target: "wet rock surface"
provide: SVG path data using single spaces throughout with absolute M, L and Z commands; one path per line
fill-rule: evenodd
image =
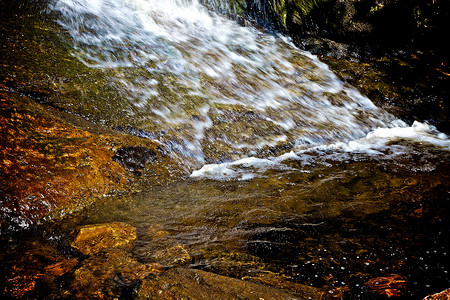
M 1 216 L 2 220 L 25 226 L 32 224 L 46 217 L 53 217 L 62 216 L 92 203 L 95 197 L 101 196 L 115 189 L 122 190 L 124 170 L 116 163 L 111 160 L 111 155 L 109 141 L 72 125 L 52 115 L 28 98 L 10 92 L 3 85 L 0 90 L 1 104 L 1 116 L 0 123 L 2 134 L 0 160 L 3 180 L 0 184 L 2 209 Z
M 286 292 L 265 286 L 203 271 L 191 269 L 176 268 L 169 270 L 158 276 L 145 280 L 140 286 L 137 293 L 137 299 L 222 299 L 224 298 L 233 299 L 308 299 L 303 295 Z
M 71 246 L 85 255 L 95 254 L 104 250 L 113 248 L 126 249 L 131 249 L 137 238 L 136 232 L 136 228 L 124 223 L 116 222 L 115 223 L 103 224 L 97 224 L 84 226 L 78 230 L 76 236 L 71 244 Z
M 16 253 L 4 253 L 6 258 L 11 260 L 7 268 L 2 267 L 2 271 L 6 272 L 0 281 L 0 295 L 5 299 L 22 299 L 46 297 L 57 297 L 64 293 L 60 290 L 64 288 L 64 284 L 61 284 L 63 278 L 74 271 L 78 265 L 79 259 L 60 253 L 50 245 L 41 243 L 36 241 L 32 241 L 26 245 L 26 249 L 15 249 Z M 45 293 L 43 289 L 48 289 Z
M 355 0 L 296 0 L 292 1 L 256 1 L 252 4 L 246 4 L 241 1 L 226 1 L 233 4 L 237 2 L 243 14 L 260 21 L 264 26 L 274 28 L 283 32 L 291 37 L 296 45 L 319 56 L 325 62 L 345 81 L 356 87 L 376 104 L 411 124 L 415 120 L 427 121 L 446 133 L 450 132 L 448 87 L 450 80 L 450 50 L 445 42 L 446 28 L 450 27 L 449 5 L 448 1 L 396 0 L 391 1 Z
M 385 295 L 390 298 L 391 297 L 400 297 L 402 292 L 408 289 L 407 288 L 408 283 L 406 278 L 402 276 L 396 274 L 385 277 L 380 277 L 371 279 L 365 283 L 370 289 L 379 294 Z
M 94 101 L 100 95 L 108 99 L 114 96 L 111 91 L 94 91 L 94 95 L 79 94 L 82 89 L 93 90 L 104 85 L 95 70 L 88 68 L 71 55 L 61 39 L 64 34 L 45 12 L 48 1 L 1 1 L 0 6 L 0 37 L 2 44 L 0 51 L 0 129 L 2 138 L 0 142 L 0 199 L 1 205 L 0 214 L 1 232 L 8 232 L 15 228 L 27 227 L 45 220 L 59 218 L 80 210 L 99 201 L 106 195 L 138 189 L 140 183 L 149 182 L 160 184 L 185 176 L 187 172 L 177 160 L 160 150 L 160 145 L 144 137 L 134 136 L 113 130 L 99 119 L 94 124 L 92 115 L 101 114 L 99 110 L 90 110 L 87 104 L 73 99 L 85 98 Z M 74 100 L 70 109 L 58 104 L 65 103 L 70 99 Z M 108 112 L 109 104 L 103 107 Z M 70 88 L 64 87 L 69 82 Z
M 141 174 L 141 172 L 146 166 L 148 164 L 155 161 L 157 156 L 153 149 L 142 147 L 133 147 L 129 146 L 123 148 L 117 149 L 112 159 L 128 169 L 129 170 L 137 174 Z
M 382 107 L 393 114 L 411 124 L 415 119 L 435 125 L 441 131 L 446 133 L 450 132 L 450 122 L 448 117 L 450 109 L 449 103 L 448 84 L 450 80 L 450 70 L 448 65 L 442 58 L 435 56 L 430 56 L 419 50 L 394 50 L 387 53 L 368 54 L 358 46 L 354 47 L 347 44 L 342 44 L 322 39 L 307 39 L 298 42 L 305 48 L 318 55 L 345 81 L 358 88 L 361 92 L 369 97 L 377 106 Z
M 137 188 L 141 182 L 151 182 L 159 184 L 187 175 L 178 162 L 169 156 L 158 151 L 159 144 L 139 138 L 118 133 L 90 131 L 71 124 L 60 117 L 66 117 L 70 120 L 78 118 L 63 113 L 58 116 L 53 115 L 52 111 L 29 98 L 12 91 L 4 85 L 0 85 L 1 109 L 0 129 L 2 133 L 0 160 L 0 166 L 3 179 L 0 183 L 0 193 L 2 230 L 6 230 L 10 225 L 26 227 L 44 219 L 59 218 L 93 204 L 106 194 L 129 190 L 133 185 Z M 140 159 L 139 168 L 146 166 L 143 176 L 135 177 L 125 162 L 126 169 L 114 160 L 122 161 L 118 157 L 128 161 L 129 156 L 124 149 L 130 149 L 136 159 Z M 135 153 L 136 149 L 144 149 L 142 153 Z M 142 162 L 154 161 L 151 166 Z M 115 148 L 122 149 L 114 152 Z
M 423 300 L 446 300 L 450 299 L 450 289 L 448 289 L 441 292 L 430 295 L 425 297 Z
M 133 287 L 143 279 L 151 274 L 157 274 L 164 271 L 164 266 L 157 264 L 142 264 L 134 258 L 127 252 L 120 250 L 109 250 L 94 256 L 89 257 L 81 263 L 81 267 L 74 271 L 74 279 L 71 284 L 69 298 L 103 299 L 124 298 L 130 298 Z
M 436 52 L 448 58 L 448 47 L 442 39 L 449 24 L 449 5 L 447 1 L 407 0 L 374 1 L 370 0 L 332 0 L 326 1 L 322 0 L 256 1 L 251 4 L 231 0 L 226 2 L 239 4 L 231 6 L 241 6 L 241 12 L 259 21 L 266 26 L 272 26 L 285 32 L 289 35 L 296 38 L 313 37 L 322 37 L 349 44 L 364 45 L 387 48 L 394 47 L 417 47 L 427 49 L 431 53 Z

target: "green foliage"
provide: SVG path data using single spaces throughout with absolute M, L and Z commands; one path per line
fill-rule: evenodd
M 313 8 L 317 6 L 318 3 L 327 0 L 272 0 L 270 4 L 272 9 L 273 9 L 276 20 L 282 28 L 287 29 L 293 24 L 298 25 L 302 25 L 304 17 L 309 15 Z

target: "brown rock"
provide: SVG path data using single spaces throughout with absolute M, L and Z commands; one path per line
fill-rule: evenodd
M 257 284 L 233 278 L 223 276 L 199 270 L 179 268 L 175 268 L 169 270 L 158 276 L 146 279 L 141 285 L 137 294 L 137 299 L 254 299 L 258 300 L 265 299 L 306 299 L 296 294 Z
M 170 233 L 166 230 L 165 230 L 163 226 L 158 224 L 159 225 L 152 225 L 147 229 L 147 233 L 150 238 L 153 239 L 158 239 L 163 238 L 170 235 Z
M 131 249 L 137 237 L 135 228 L 127 224 L 119 222 L 113 222 L 115 223 L 88 225 L 80 228 L 77 235 L 71 244 L 71 246 L 86 255 L 94 254 L 104 250 L 112 248 Z
M 434 293 L 436 294 L 426 296 L 423 300 L 450 300 L 450 288 L 438 293 Z
M 0 286 L 2 286 L 0 293 L 5 298 L 35 299 L 37 297 L 35 293 L 45 287 L 54 286 L 58 285 L 56 278 L 72 271 L 78 263 L 77 259 L 64 257 L 59 254 L 56 248 L 50 245 L 43 244 L 39 242 L 27 243 L 25 247 L 20 247 L 15 258 L 3 265 L 4 271 L 0 277 Z
M 42 270 L 34 266 L 38 264 L 38 259 L 34 256 L 31 255 L 22 257 L 16 264 L 12 266 L 6 275 L 6 285 L 2 292 L 6 295 L 10 296 L 13 298 L 22 298 L 29 293 L 35 290 L 36 284 L 39 279 L 43 276 Z
M 306 299 L 319 299 L 324 300 L 329 298 L 326 297 L 330 294 L 328 290 L 325 291 L 308 285 L 296 283 L 291 281 L 285 276 L 267 271 L 263 271 L 265 272 L 260 272 L 254 276 L 246 276 L 242 277 L 242 281 L 243 280 L 279 289 L 286 291 L 292 292 L 298 295 L 302 295 Z

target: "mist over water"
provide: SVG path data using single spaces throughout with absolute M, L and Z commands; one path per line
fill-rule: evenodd
M 130 0 L 59 0 L 50 7 L 59 13 L 58 23 L 70 34 L 74 55 L 87 66 L 105 71 L 110 77 L 109 86 L 117 91 L 118 98 L 111 101 L 121 101 L 130 124 L 106 120 L 108 124 L 138 128 L 164 143 L 183 156 L 193 158 L 199 167 L 206 162 L 241 159 L 256 154 L 269 147 L 283 147 L 289 150 L 360 139 L 377 127 L 407 126 L 386 112 L 374 106 L 372 102 L 352 87 L 345 84 L 314 56 L 295 47 L 284 37 L 266 33 L 252 27 L 244 27 L 205 8 L 196 1 Z M 214 154 L 204 154 L 208 148 Z

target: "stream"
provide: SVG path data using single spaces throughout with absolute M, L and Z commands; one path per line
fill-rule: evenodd
M 74 251 L 70 244 L 73 229 L 84 225 L 123 222 L 136 228 L 138 237 L 135 246 L 125 255 L 143 264 L 157 263 L 169 268 L 184 267 L 245 280 L 290 292 L 298 299 L 418 299 L 450 287 L 449 243 L 450 237 L 449 175 L 450 139 L 431 125 L 419 122 L 408 124 L 373 103 L 356 89 L 338 78 L 318 57 L 297 48 L 287 37 L 252 25 L 239 24 L 193 0 L 53 0 L 44 11 L 51 15 L 60 30 L 61 43 L 90 71 L 86 74 L 66 72 L 65 79 L 57 83 L 58 93 L 47 100 L 54 106 L 104 127 L 157 141 L 166 152 L 180 160 L 191 175 L 167 185 L 142 187 L 138 192 L 121 195 L 109 195 L 102 204 L 59 220 L 17 233 L 1 244 L 1 269 L 14 275 L 20 262 L 31 263 L 28 278 L 46 269 L 52 254 L 79 260 L 75 269 L 89 269 L 100 278 L 106 276 L 100 285 L 86 283 L 75 270 L 61 276 L 38 275 L 37 285 L 25 298 L 87 298 L 142 298 L 141 280 L 124 281 L 106 266 Z M 380 289 L 369 283 L 378 278 L 397 278 L 397 282 Z M 13 299 L 15 287 L 2 280 L 3 292 Z

